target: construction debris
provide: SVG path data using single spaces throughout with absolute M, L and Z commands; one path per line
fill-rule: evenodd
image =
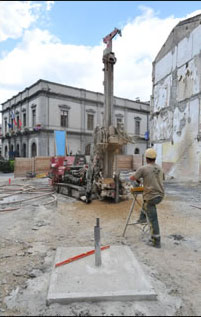
M 164 311 L 168 316 L 183 315 L 194 316 L 199 315 L 200 301 L 200 265 L 201 239 L 200 226 L 201 216 L 199 212 L 189 205 L 189 201 L 193 206 L 200 199 L 201 185 L 194 186 L 172 183 L 166 184 L 166 196 L 159 209 L 158 215 L 161 223 L 162 249 L 150 251 L 142 240 L 146 238 L 146 233 L 139 230 L 137 226 L 129 226 L 125 237 L 121 236 L 132 200 L 123 200 L 118 204 L 109 203 L 105 201 L 93 200 L 91 204 L 84 204 L 71 198 L 55 193 L 51 194 L 51 187 L 47 178 L 12 180 L 10 187 L 1 177 L 0 188 L 0 197 L 10 196 L 1 200 L 3 202 L 15 199 L 20 200 L 47 194 L 47 196 L 27 201 L 22 204 L 4 205 L 0 209 L 18 208 L 17 211 L 0 212 L 0 285 L 1 289 L 0 300 L 0 307 L 5 311 L 5 315 L 16 315 L 16 311 L 21 315 L 39 315 L 43 316 L 56 314 L 60 316 L 85 314 L 105 316 L 118 315 L 163 315 Z M 72 248 L 72 254 L 62 253 L 62 258 L 54 263 L 60 262 L 84 251 L 92 250 L 94 245 L 93 232 L 94 220 L 101 216 L 101 239 L 104 246 L 109 242 L 111 247 L 102 253 L 102 264 L 99 268 L 94 265 L 94 255 L 79 260 L 55 270 L 60 274 L 63 270 L 76 269 L 75 277 L 81 273 L 78 269 L 82 262 L 88 264 L 86 268 L 95 282 L 99 270 L 103 270 L 105 275 L 109 277 L 114 267 L 109 267 L 108 259 L 112 246 L 129 246 L 150 279 L 158 297 L 157 302 L 141 301 L 130 301 L 128 306 L 122 300 L 115 302 L 111 301 L 107 303 L 103 297 L 101 302 L 72 303 L 66 306 L 57 304 L 57 305 L 46 306 L 47 293 L 53 261 L 57 249 L 61 247 Z M 141 206 L 136 204 L 132 217 L 131 222 L 138 218 Z M 129 172 L 125 171 L 119 175 L 128 184 Z M 58 205 L 53 204 L 43 205 L 53 200 L 52 195 L 57 197 Z M 77 279 L 77 284 L 82 292 L 82 277 Z M 125 257 L 122 265 L 128 267 L 128 262 Z M 83 248 L 83 245 L 90 246 L 82 250 L 78 251 L 77 247 Z M 69 291 L 73 292 L 71 284 L 67 283 L 70 287 Z M 142 203 L 141 195 L 137 200 Z M 102 286 L 107 290 L 105 281 Z M 87 287 L 91 287 L 87 279 Z M 117 259 L 116 254 L 113 260 Z M 95 291 L 92 295 L 96 295 Z
M 54 194 L 54 190 L 53 192 L 52 187 L 48 186 L 43 187 L 30 185 L 18 184 L 14 184 L 16 185 L 4 185 L 0 187 L 0 198 L 1 202 L 0 204 L 0 208 L 2 208 L 0 211 L 7 211 L 16 210 L 20 208 L 4 208 L 4 206 L 13 205 L 13 204 L 17 204 L 21 205 L 26 203 L 31 200 L 36 200 L 40 201 L 40 199 L 44 200 L 42 201 L 37 205 L 35 203 L 35 206 L 46 205 L 48 205 L 57 201 L 57 197 Z M 36 196 L 30 197 L 34 194 L 41 194 Z M 22 200 L 17 198 L 22 197 Z

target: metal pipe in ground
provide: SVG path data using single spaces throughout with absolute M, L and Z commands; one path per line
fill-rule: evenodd
M 118 203 L 119 201 L 119 181 L 120 173 L 118 172 L 116 172 L 115 177 L 115 203 Z
M 95 266 L 101 266 L 102 262 L 101 260 L 101 256 L 100 239 L 100 227 L 99 218 L 96 218 L 96 226 L 94 228 L 94 232 L 95 248 Z

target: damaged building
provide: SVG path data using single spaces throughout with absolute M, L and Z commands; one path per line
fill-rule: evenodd
M 180 180 L 188 180 L 201 181 L 201 14 L 197 16 L 181 21 L 172 31 L 153 62 L 153 70 L 152 77 L 153 85 L 150 112 L 150 133 L 151 141 L 158 153 L 158 163 L 161 164 L 167 175 L 171 176 Z
M 95 127 L 102 126 L 104 115 L 104 95 L 100 93 L 43 80 L 40 80 L 17 94 L 2 104 L 2 153 L 4 158 L 15 156 L 25 157 L 46 156 L 55 156 L 55 151 L 54 130 L 66 130 L 67 140 L 67 152 L 75 154 L 79 151 L 83 154 L 90 155 L 90 147 L 93 142 Z M 123 150 L 125 154 L 143 154 L 148 145 L 149 116 L 150 110 L 150 106 L 149 102 L 136 101 L 122 98 L 114 97 L 114 121 L 116 127 L 124 127 L 129 136 L 133 137 L 134 143 L 126 144 Z

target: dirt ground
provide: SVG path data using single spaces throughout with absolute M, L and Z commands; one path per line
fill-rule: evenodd
M 201 184 L 183 184 L 173 181 L 165 183 L 166 197 L 158 207 L 158 215 L 161 233 L 162 249 L 157 249 L 145 245 L 149 235 L 143 232 L 138 226 L 129 226 L 124 237 L 122 235 L 126 220 L 132 200 L 123 201 L 117 204 L 109 202 L 95 200 L 88 205 L 80 201 L 57 194 L 57 205 L 37 206 L 35 202 L 30 200 L 28 205 L 26 204 L 17 210 L 0 212 L 0 316 L 110 316 L 201 316 L 201 209 L 192 206 L 201 207 Z M 46 306 L 46 301 L 50 277 L 57 247 L 88 246 L 94 247 L 94 227 L 96 223 L 96 218 L 100 218 L 101 232 L 101 245 L 125 245 L 129 246 L 142 266 L 158 296 L 156 301 L 101 302 L 95 303 L 84 302 L 65 305 L 53 304 Z M 34 179 L 30 180 L 12 179 L 12 184 L 29 184 L 35 186 L 48 183 L 48 179 Z M 132 221 L 138 218 L 140 206 L 136 206 Z M 8 179 L 0 177 L 0 185 L 8 184 Z

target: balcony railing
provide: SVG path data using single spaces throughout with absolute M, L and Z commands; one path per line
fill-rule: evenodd
M 0 137 L 0 139 L 4 138 L 8 138 L 21 135 L 26 134 L 27 134 L 40 131 L 42 129 L 42 125 L 40 124 L 38 124 L 33 127 L 29 128 L 28 127 L 20 128 L 18 126 L 18 128 L 14 130 L 10 130 L 10 131 L 5 133 L 5 135 L 1 134 Z
M 135 134 L 133 135 L 134 139 L 142 139 L 140 140 L 144 139 L 142 140 L 148 140 L 149 138 L 149 133 L 147 131 L 143 134 Z

